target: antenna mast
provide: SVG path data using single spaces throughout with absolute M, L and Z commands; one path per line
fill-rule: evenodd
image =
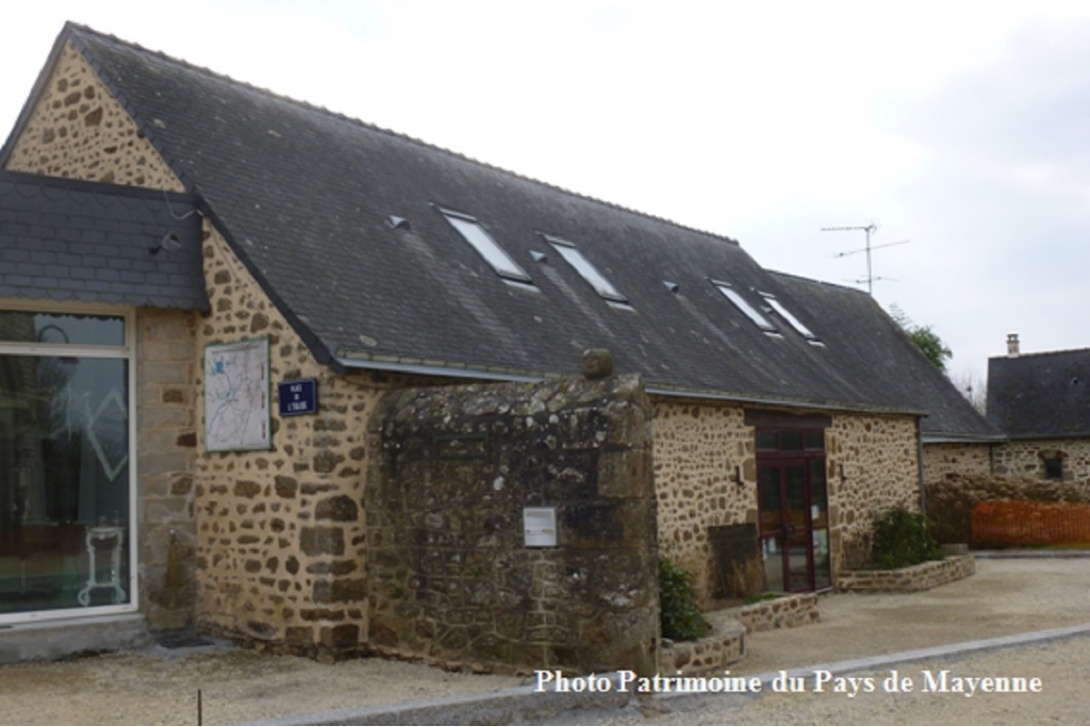
M 841 226 L 821 228 L 821 231 L 856 231 L 861 230 L 865 232 L 866 246 L 861 249 L 838 253 L 835 257 L 843 257 L 861 252 L 866 252 L 867 274 L 865 281 L 868 287 L 868 294 L 873 295 L 873 281 L 881 278 L 875 278 L 872 271 L 872 263 L 871 250 L 903 244 L 910 242 L 906 240 L 874 246 L 871 245 L 871 234 L 877 230 L 877 225 L 873 222 L 863 226 Z

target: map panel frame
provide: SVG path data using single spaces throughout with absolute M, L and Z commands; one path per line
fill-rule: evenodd
M 204 435 L 205 451 L 212 452 L 270 450 L 272 446 L 271 431 L 270 347 L 268 336 L 225 343 L 207 344 L 204 349 L 203 363 L 204 369 Z

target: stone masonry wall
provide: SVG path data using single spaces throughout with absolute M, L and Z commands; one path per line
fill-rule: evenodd
M 657 397 L 654 401 L 654 469 L 659 512 L 658 531 L 661 551 L 691 573 L 704 606 L 711 605 L 715 572 L 708 536 L 708 526 L 757 522 L 755 427 L 745 425 L 744 407 L 727 403 L 685 402 Z M 917 509 L 919 488 L 916 429 L 913 417 L 836 413 L 825 437 L 828 494 L 829 500 L 831 565 L 834 582 L 839 568 L 865 557 L 869 550 L 869 532 L 872 514 L 899 503 Z M 741 467 L 742 485 L 734 481 L 736 467 Z
M 994 454 L 995 474 L 1045 478 L 1045 458 L 1060 457 L 1063 461 L 1063 481 L 1085 481 L 1090 479 L 1090 438 L 1076 439 L 1058 439 L 1051 439 L 1010 441 L 996 447 Z
M 710 603 L 715 575 L 708 535 L 708 526 L 757 521 L 755 430 L 744 425 L 744 410 L 739 406 L 683 402 L 673 399 L 653 398 L 654 469 L 658 508 L 658 537 L 661 552 L 691 574 L 697 591 L 705 604 Z M 734 482 L 736 467 L 742 467 L 743 485 Z
M 748 633 L 803 626 L 820 621 L 820 612 L 818 602 L 819 595 L 815 593 L 795 594 L 749 604 L 725 612 L 742 623 Z
M 366 494 L 371 647 L 381 652 L 495 669 L 569 668 L 580 673 L 622 668 L 654 673 L 659 633 L 657 557 L 648 406 L 638 376 L 595 379 L 557 379 L 535 384 L 483 384 L 399 391 L 386 395 L 371 422 L 369 450 L 373 452 Z M 530 547 L 524 543 L 524 507 L 554 507 L 556 515 L 556 546 Z
M 361 651 L 367 628 L 363 488 L 367 459 L 365 445 L 366 424 L 384 384 L 361 375 L 342 377 L 317 361 L 216 232 L 210 230 L 204 245 L 205 272 L 213 314 L 203 321 L 198 334 L 199 353 L 206 345 L 267 336 L 270 342 L 270 380 L 275 397 L 275 383 L 298 378 L 316 378 L 320 410 L 314 415 L 280 417 L 273 399 L 271 451 L 206 452 L 201 441 L 196 493 L 197 523 L 198 612 L 203 629 L 259 645 L 302 654 L 333 658 Z M 203 398 L 198 398 L 197 409 L 203 418 Z M 202 391 L 203 371 L 196 391 Z
M 990 475 L 992 468 L 991 453 L 993 445 L 982 443 L 936 443 L 924 445 L 924 474 L 926 483 L 940 480 L 948 474 Z
M 194 558 L 193 475 L 197 441 L 195 398 L 197 313 L 143 308 L 138 311 L 136 322 L 136 361 L 137 461 L 140 593 L 149 628 L 153 630 L 181 629 L 193 625 L 195 596 Z
M 873 516 L 891 507 L 902 505 L 914 511 L 919 511 L 920 487 L 916 424 L 914 417 L 852 414 L 836 414 L 826 437 L 828 463 L 830 534 L 833 580 L 835 584 L 840 569 L 855 567 L 869 559 L 871 529 Z M 842 464 L 844 475 L 843 480 L 839 472 Z
M 41 99 L 32 112 L 25 130 L 15 144 L 6 167 L 8 170 L 166 190 L 183 191 L 182 185 L 158 153 L 139 131 L 131 118 L 113 98 L 78 51 L 69 43 L 63 49 L 54 72 L 45 85 Z
M 660 655 L 659 670 L 665 676 L 722 676 L 726 667 L 744 660 L 746 653 L 746 627 L 738 621 L 728 616 L 722 610 L 706 614 L 712 630 L 709 635 L 696 640 L 677 642 L 664 639 Z

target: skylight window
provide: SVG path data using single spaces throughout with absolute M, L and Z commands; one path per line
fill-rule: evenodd
M 814 342 L 818 341 L 817 336 L 800 321 L 789 311 L 783 305 L 775 296 L 769 293 L 760 292 L 761 297 L 765 299 L 769 306 L 795 329 L 799 334 L 803 336 L 809 341 Z
M 492 238 L 474 217 L 442 208 L 438 208 L 446 219 L 461 235 L 492 267 L 498 275 L 507 280 L 528 284 L 532 283 L 532 279 Z
M 746 301 L 737 290 L 727 283 L 713 280 L 713 284 L 736 308 L 742 312 L 765 333 L 778 336 L 778 331 L 768 319 Z
M 581 252 L 574 244 L 560 238 L 544 235 L 545 238 L 560 254 L 600 296 L 608 301 L 624 304 L 628 302 L 626 297 L 615 288 Z

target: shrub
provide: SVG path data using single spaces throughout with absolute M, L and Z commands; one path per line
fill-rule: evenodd
M 931 535 L 924 515 L 910 512 L 903 505 L 886 511 L 876 518 L 873 527 L 873 546 L 872 557 L 876 566 L 882 569 L 895 569 L 932 560 L 941 560 L 942 556 L 937 544 Z
M 660 605 L 661 630 L 663 637 L 680 641 L 698 639 L 710 633 L 711 627 L 701 612 L 690 574 L 665 557 L 659 559 Z

